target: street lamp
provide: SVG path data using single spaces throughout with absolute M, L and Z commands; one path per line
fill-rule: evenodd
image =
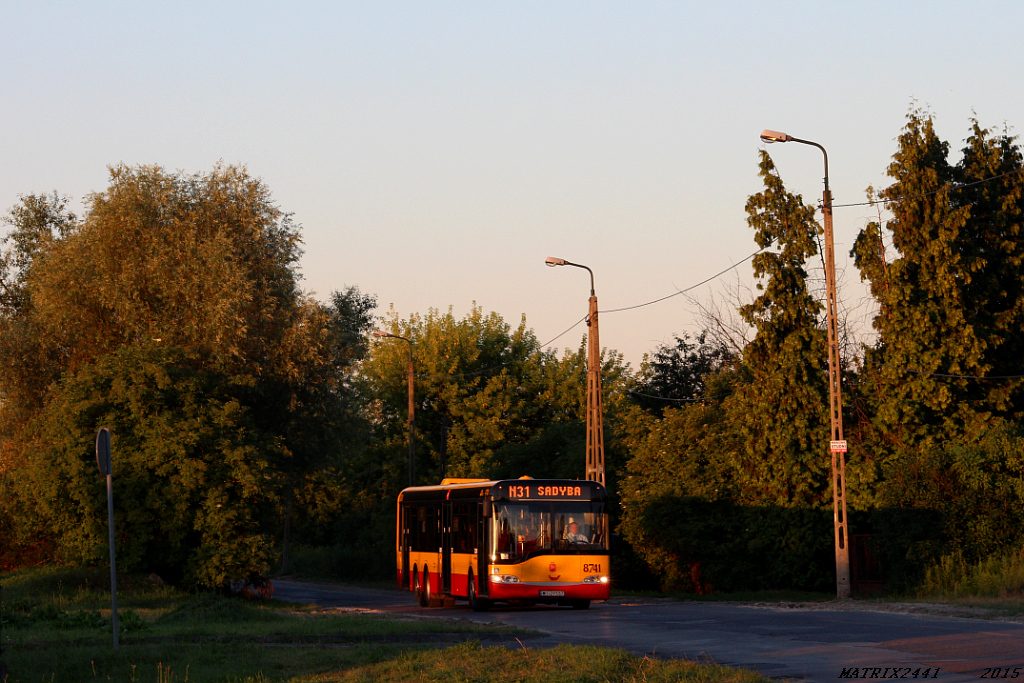
M 585 269 L 590 273 L 591 285 L 587 323 L 591 329 L 588 335 L 587 388 L 587 404 L 586 479 L 605 485 L 605 473 L 603 439 L 603 412 L 597 298 L 595 294 L 593 273 L 588 267 L 570 262 L 560 258 L 548 257 L 545 262 L 549 267 L 560 266 L 573 266 Z
M 834 513 L 834 530 L 837 580 L 837 598 L 847 599 L 851 596 L 849 555 L 845 487 L 845 455 L 847 446 L 843 436 L 841 386 L 839 370 L 836 312 L 836 285 L 832 212 L 832 196 L 829 188 L 827 152 L 821 144 L 797 138 L 778 131 L 764 130 L 759 138 L 766 143 L 791 141 L 816 147 L 824 154 L 824 189 L 822 205 L 824 227 L 829 386 L 832 470 Z
M 394 338 L 407 342 L 409 346 L 409 356 L 407 372 L 408 396 L 408 429 L 409 451 L 408 458 L 409 486 L 415 486 L 415 452 L 414 401 L 414 375 L 413 346 L 411 340 L 402 336 L 388 333 L 378 330 L 373 330 L 373 336 L 380 338 Z

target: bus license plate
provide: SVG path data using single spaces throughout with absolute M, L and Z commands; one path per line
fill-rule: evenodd
M 539 594 L 542 597 L 564 597 L 565 593 L 563 590 L 541 590 Z

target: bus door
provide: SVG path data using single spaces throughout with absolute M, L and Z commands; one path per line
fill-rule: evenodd
M 483 596 L 489 595 L 489 582 L 488 569 L 490 553 L 490 529 L 491 519 L 484 516 L 485 507 L 482 502 L 472 506 L 472 513 L 475 517 L 475 551 L 477 559 L 477 565 L 475 570 L 477 594 Z
M 401 508 L 401 538 L 400 538 L 402 557 L 401 588 L 410 588 L 409 584 L 410 570 L 410 548 L 411 534 L 410 534 L 412 523 L 409 506 L 403 505 Z
M 440 558 L 441 578 L 441 593 L 450 594 L 451 590 L 451 571 L 452 567 L 451 556 L 453 539 L 452 536 L 452 505 L 449 501 L 442 502 L 442 520 L 441 551 L 442 557 Z

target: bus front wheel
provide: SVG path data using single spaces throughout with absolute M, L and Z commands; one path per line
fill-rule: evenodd
M 478 597 L 476 589 L 476 581 L 471 571 L 470 573 L 468 583 L 468 598 L 471 609 L 475 612 L 486 612 L 490 606 L 490 600 Z

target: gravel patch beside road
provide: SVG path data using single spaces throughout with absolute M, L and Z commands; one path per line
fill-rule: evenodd
M 837 601 L 821 602 L 766 602 L 738 603 L 749 607 L 763 609 L 821 611 L 868 611 L 910 614 L 926 617 L 984 619 L 1011 622 L 1024 623 L 1024 615 L 1007 616 L 1002 609 L 977 606 L 942 603 L 904 602 Z

